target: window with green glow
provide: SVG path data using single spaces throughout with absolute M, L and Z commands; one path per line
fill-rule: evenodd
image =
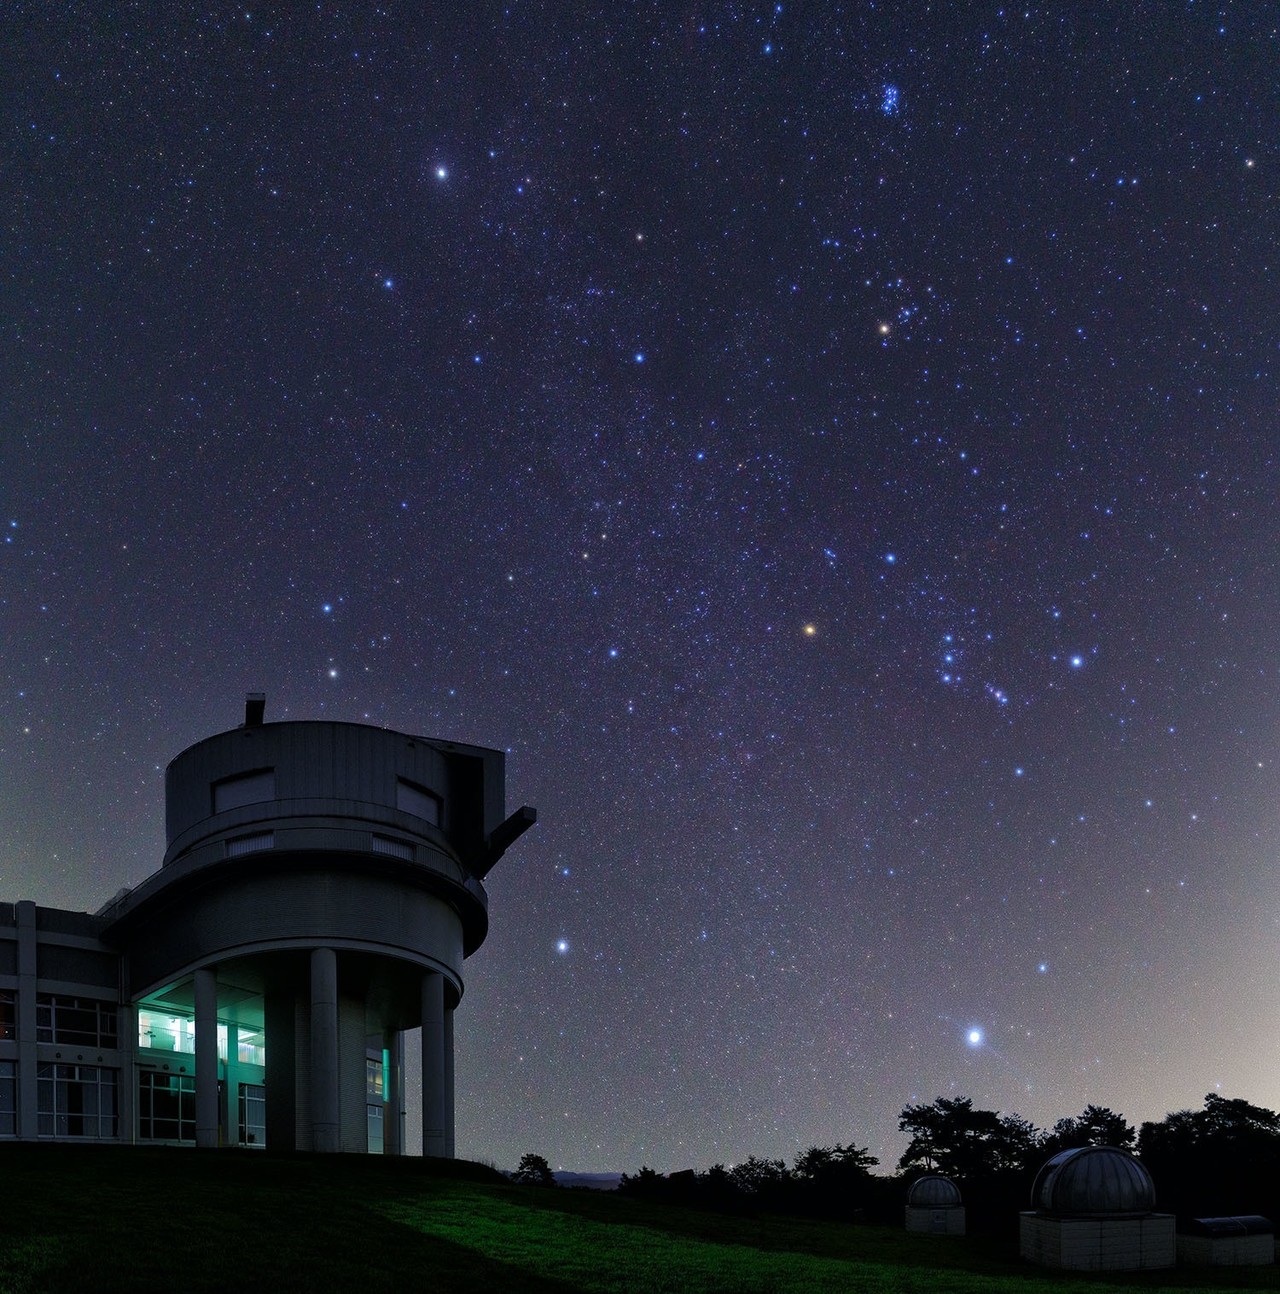
M 265 1066 L 266 1062 L 264 1032 L 260 1029 L 254 1030 L 242 1025 L 238 1028 L 237 1045 L 237 1058 L 239 1063 L 260 1066 Z
M 195 1025 L 192 1018 L 154 1009 L 140 1008 L 138 1012 L 138 1043 L 139 1047 L 194 1056 L 196 1044 Z M 228 1026 L 219 1022 L 217 1026 L 218 1054 L 220 1061 L 227 1061 L 228 1043 Z M 244 1042 L 238 1047 L 240 1060 L 246 1060 Z M 258 1061 L 249 1063 L 265 1063 Z

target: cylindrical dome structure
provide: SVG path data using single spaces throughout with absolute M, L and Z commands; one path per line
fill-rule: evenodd
M 505 817 L 503 752 L 357 724 L 319 721 L 263 723 L 263 698 L 250 696 L 244 726 L 203 740 L 176 756 L 166 771 L 166 851 L 161 869 L 108 908 L 104 936 L 124 951 L 129 998 L 145 1012 L 194 1012 L 197 1142 L 215 1145 L 236 1118 L 231 1098 L 213 1092 L 215 1034 L 222 1068 L 235 1071 L 227 1036 L 264 1038 L 266 1143 L 276 1149 L 365 1150 L 375 1102 L 402 1102 L 402 1076 L 397 1068 L 404 1029 L 423 1028 L 424 1152 L 453 1153 L 452 1016 L 463 992 L 462 963 L 488 933 L 488 905 L 482 879 L 508 846 L 535 820 L 532 808 Z M 386 1149 L 403 1149 L 397 1129 L 386 1129 Z
M 1032 1208 L 1038 1211 L 1059 1216 L 1115 1218 L 1145 1216 L 1155 1208 L 1155 1190 L 1151 1176 L 1139 1160 L 1129 1152 L 1115 1147 L 1089 1146 L 1065 1150 L 1049 1159 L 1039 1171 L 1032 1187 Z

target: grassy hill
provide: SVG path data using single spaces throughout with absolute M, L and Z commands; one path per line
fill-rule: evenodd
M 1280 1289 L 1280 1268 L 1242 1269 L 1214 1274 L 1179 1271 L 1099 1279 L 1058 1277 L 1025 1266 L 1008 1243 L 980 1238 L 908 1237 L 900 1230 L 772 1218 L 729 1217 L 637 1202 L 595 1192 L 512 1187 L 481 1165 L 372 1157 L 276 1158 L 258 1153 L 12 1145 L 0 1146 L 0 1294 L 197 1292 L 458 1291 L 645 1291 L 798 1294 L 814 1291 L 910 1291 L 1099 1294 L 1110 1289 Z

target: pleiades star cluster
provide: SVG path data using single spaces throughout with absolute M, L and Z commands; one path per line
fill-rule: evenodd
M 1 19 L 0 188 L 0 896 L 90 908 L 160 863 L 164 764 L 192 742 L 236 723 L 245 690 L 266 690 L 270 719 L 339 718 L 508 750 L 508 804 L 537 803 L 540 824 L 488 878 L 493 925 L 457 1014 L 458 1153 L 512 1166 L 525 1150 L 578 1170 L 678 1169 L 855 1140 L 893 1164 L 902 1106 L 951 1094 L 1046 1124 L 1096 1101 L 1140 1121 L 1222 1093 L 1280 1105 L 1277 344 L 1280 339 L 1276 14 L 1259 4 L 489 4 L 12 4 Z

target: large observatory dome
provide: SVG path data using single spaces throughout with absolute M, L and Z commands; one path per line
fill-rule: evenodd
M 944 1176 L 932 1175 L 919 1178 L 910 1186 L 907 1202 L 909 1207 L 918 1208 L 939 1208 L 959 1206 L 962 1202 L 960 1193 L 954 1182 Z
M 1105 1217 L 1148 1214 L 1154 1209 L 1155 1193 L 1152 1178 L 1140 1161 L 1127 1151 L 1115 1147 L 1090 1146 L 1063 1151 L 1049 1159 L 1039 1171 L 1032 1188 L 1032 1208 L 1041 1212 L 1059 1215 Z

